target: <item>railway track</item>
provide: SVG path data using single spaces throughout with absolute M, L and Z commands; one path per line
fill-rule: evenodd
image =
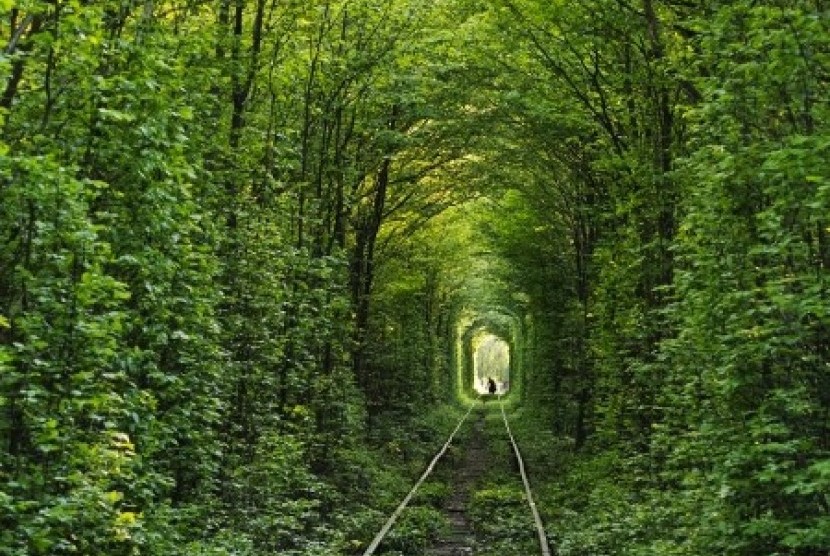
M 450 527 L 448 532 L 433 546 L 425 551 L 423 556 L 466 556 L 475 554 L 486 549 L 476 535 L 471 518 L 468 514 L 469 502 L 476 484 L 487 471 L 488 461 L 487 436 L 484 432 L 486 411 L 482 406 L 477 410 L 471 405 L 447 439 L 435 455 L 418 481 L 391 515 L 366 549 L 362 556 L 378 554 L 388 533 L 394 528 L 396 522 L 420 488 L 438 466 L 442 458 L 465 426 L 470 427 L 470 434 L 465 453 L 460 464 L 452 473 L 452 493 L 445 505 L 444 512 Z M 517 472 L 521 479 L 527 504 L 526 517 L 536 533 L 538 552 L 541 556 L 552 556 L 544 526 L 537 508 L 521 452 L 513 434 L 503 404 L 499 401 L 499 409 L 504 432 L 516 462 Z

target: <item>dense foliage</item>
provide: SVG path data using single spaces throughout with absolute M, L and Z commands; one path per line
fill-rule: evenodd
M 343 554 L 359 550 L 454 415 L 446 407 L 469 383 L 474 338 L 490 333 L 510 344 L 522 435 L 559 554 L 819 555 L 830 547 L 830 327 L 827 284 L 830 261 L 830 133 L 828 129 L 828 8 L 824 0 L 585 0 L 272 0 L 160 1 L 0 0 L 0 554 Z M 416 553 L 437 528 L 434 508 L 425 503 L 390 549 Z M 512 493 L 495 488 L 478 496 L 478 511 L 512 503 Z
M 425 58 L 425 43 L 441 37 L 441 7 L 430 2 L 386 0 L 344 1 L 86 2 L 62 1 L 0 2 L 0 92 L 0 367 L 0 554 L 330 554 L 365 541 L 365 522 L 374 523 L 400 487 L 375 458 L 415 463 L 432 427 L 410 433 L 419 440 L 404 455 L 383 443 L 405 422 L 379 419 L 366 435 L 366 395 L 377 400 L 379 363 L 365 357 L 377 239 L 381 223 L 398 210 L 416 211 L 431 200 L 415 185 L 457 156 L 453 137 L 427 121 L 453 105 L 438 75 L 454 66 L 448 54 L 443 65 Z M 437 362 L 411 378 L 420 390 L 438 370 Z M 364 455 L 369 441 L 381 452 Z M 359 496 L 367 489 L 377 493 L 370 500 Z
M 526 444 L 544 444 L 535 458 L 540 472 L 557 475 L 547 486 L 549 517 L 558 534 L 559 554 L 826 554 L 830 541 L 830 506 L 827 499 L 830 458 L 830 360 L 828 356 L 828 191 L 828 18 L 823 2 L 611 2 L 551 3 L 505 0 L 491 11 L 491 27 L 502 36 L 487 48 L 511 47 L 510 79 L 496 88 L 505 130 L 498 155 L 523 184 L 510 198 L 511 219 L 495 214 L 500 253 L 513 262 L 513 283 L 530 294 L 536 358 L 528 406 L 555 438 L 526 437 Z M 572 446 L 569 457 L 556 447 Z

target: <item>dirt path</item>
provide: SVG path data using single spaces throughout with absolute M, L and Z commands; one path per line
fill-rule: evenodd
M 488 452 L 485 433 L 485 412 L 480 409 L 476 411 L 470 435 L 464 447 L 465 457 L 453 471 L 452 494 L 445 505 L 444 510 L 450 523 L 450 531 L 432 547 L 425 552 L 425 556 L 466 556 L 475 554 L 476 539 L 467 513 L 468 503 L 474 488 L 487 469 Z

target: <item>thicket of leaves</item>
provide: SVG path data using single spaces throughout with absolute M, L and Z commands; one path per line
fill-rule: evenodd
M 493 240 L 515 270 L 509 278 L 530 296 L 534 330 L 528 404 L 533 410 L 523 444 L 543 445 L 535 455 L 536 478 L 557 474 L 542 487 L 550 525 L 558 537 L 559 554 L 825 554 L 830 541 L 830 508 L 827 497 L 830 442 L 828 275 L 828 81 L 828 19 L 822 2 L 587 2 L 572 4 L 504 0 L 488 11 L 489 25 L 501 38 L 483 41 L 484 48 L 508 50 L 504 77 L 493 89 L 503 140 L 491 156 L 520 184 L 493 218 Z M 555 437 L 540 437 L 538 422 Z
M 392 503 L 398 486 L 375 458 L 413 463 L 421 453 L 415 448 L 404 456 L 384 444 L 384 434 L 402 422 L 379 419 L 372 433 L 380 455 L 364 454 L 367 403 L 379 397 L 379 361 L 366 360 L 376 244 L 381 223 L 395 211 L 427 202 L 415 185 L 456 151 L 428 121 L 449 98 L 440 75 L 445 44 L 433 27 L 442 6 L 428 2 L 387 0 L 343 1 L 92 2 L 0 1 L 0 512 L 0 554 L 330 554 L 355 548 L 379 518 L 374 509 Z M 388 399 L 433 383 L 433 348 L 413 358 L 425 366 Z M 432 159 L 416 155 L 426 142 L 435 146 Z M 425 58 L 424 36 L 436 41 Z M 424 426 L 419 435 L 429 439 L 433 427 Z M 425 346 L 437 333 L 424 330 Z
M 371 0 L 164 2 L 0 1 L 0 554 L 329 554 L 358 549 L 368 526 L 402 486 L 377 460 L 417 467 L 424 442 L 450 418 L 422 421 L 424 410 L 453 396 L 450 360 L 456 325 L 463 317 L 523 331 L 525 434 L 534 467 L 559 473 L 541 489 L 560 554 L 824 554 L 830 541 L 830 404 L 827 278 L 829 260 L 828 9 L 821 0 L 587 2 Z

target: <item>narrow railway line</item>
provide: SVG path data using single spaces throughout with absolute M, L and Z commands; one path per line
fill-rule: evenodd
M 431 547 L 424 552 L 424 556 L 450 556 L 473 555 L 486 549 L 482 540 L 476 538 L 476 531 L 469 512 L 470 499 L 479 480 L 487 471 L 489 452 L 487 444 L 487 436 L 484 431 L 487 410 L 471 405 L 408 494 L 390 516 L 364 552 L 363 556 L 379 555 L 385 539 L 422 485 L 434 471 L 465 425 L 470 427 L 469 435 L 464 456 L 452 472 L 452 493 L 444 506 L 444 513 L 449 524 L 449 531 Z M 538 555 L 551 556 L 547 535 L 535 502 L 530 483 L 519 447 L 512 432 L 503 404 L 499 402 L 503 432 L 512 451 L 523 487 L 527 507 L 526 516 L 536 533 Z

